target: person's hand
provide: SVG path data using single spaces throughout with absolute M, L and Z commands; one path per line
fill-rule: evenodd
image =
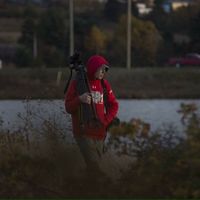
M 79 96 L 79 98 L 82 103 L 91 104 L 92 98 L 90 94 L 86 92 L 86 93 L 83 94 Z

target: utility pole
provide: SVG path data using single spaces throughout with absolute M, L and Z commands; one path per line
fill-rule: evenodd
M 35 32 L 34 31 L 33 40 L 33 57 L 36 58 L 37 58 L 38 53 L 37 50 L 38 50 L 37 47 L 38 49 L 37 44 L 37 36 Z
M 131 67 L 131 10 L 132 4 L 131 6 L 132 1 L 131 3 L 132 0 L 128 0 L 127 15 L 127 69 L 129 69 L 130 71 Z
M 69 39 L 70 41 L 69 40 L 70 48 L 70 56 L 72 56 L 74 52 L 74 9 L 73 0 L 66 0 L 69 1 L 69 16 L 70 30 Z

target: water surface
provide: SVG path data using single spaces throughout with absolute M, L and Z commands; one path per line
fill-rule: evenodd
M 134 118 L 138 118 L 146 122 L 151 124 L 151 130 L 155 130 L 165 126 L 171 125 L 182 131 L 181 119 L 181 115 L 177 112 L 180 108 L 180 103 L 195 103 L 200 109 L 200 100 L 137 100 L 125 100 L 121 99 L 119 102 L 119 109 L 118 116 L 121 121 L 128 121 Z M 8 129 L 14 129 L 25 122 L 19 116 L 28 116 L 32 111 L 34 117 L 35 123 L 38 124 L 44 119 L 52 119 L 59 122 L 61 126 L 69 128 L 70 122 L 70 116 L 65 112 L 64 107 L 64 100 L 32 100 L 28 101 L 16 100 L 0 100 L 0 117 L 3 122 L 1 126 Z

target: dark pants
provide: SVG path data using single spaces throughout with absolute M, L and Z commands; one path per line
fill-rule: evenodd
M 95 175 L 97 175 L 104 172 L 100 169 L 100 165 L 101 159 L 103 155 L 104 141 L 102 140 L 98 140 L 85 137 L 77 137 L 75 138 L 81 152 L 86 164 L 88 173 Z

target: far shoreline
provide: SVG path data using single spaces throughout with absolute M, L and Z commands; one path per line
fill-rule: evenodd
M 200 83 L 200 68 L 194 68 L 190 67 L 181 69 L 166 67 L 165 68 L 159 67 L 134 68 L 130 70 L 123 68 L 117 68 L 113 67 L 109 72 L 106 78 L 107 78 L 111 85 L 117 99 L 145 99 L 149 100 L 154 99 L 200 99 L 199 87 Z M 9 99 L 46 99 L 50 100 L 55 99 L 64 99 L 64 89 L 69 77 L 69 70 L 62 68 L 61 69 L 55 68 L 14 68 L 12 69 L 4 69 L 0 70 L 0 100 Z M 58 71 L 62 73 L 62 77 L 59 81 L 57 77 Z

